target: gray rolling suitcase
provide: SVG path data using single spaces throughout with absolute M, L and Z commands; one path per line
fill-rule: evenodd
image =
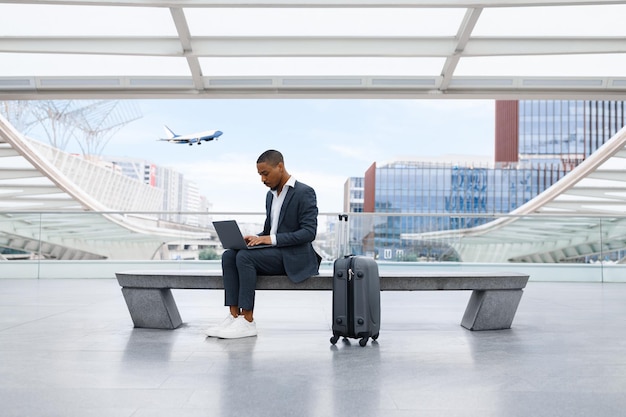
M 334 262 L 333 289 L 333 320 L 332 327 L 333 335 L 329 341 L 334 345 L 340 337 L 360 339 L 359 344 L 364 347 L 370 337 L 374 340 L 378 339 L 380 326 L 380 281 L 377 262 L 373 259 L 363 256 L 348 255 L 339 258 Z M 347 221 L 347 215 L 343 215 L 343 220 Z M 342 219 L 340 215 L 340 225 Z

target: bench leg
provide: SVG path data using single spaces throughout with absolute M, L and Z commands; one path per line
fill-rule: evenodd
M 130 288 L 123 287 L 122 290 L 127 306 L 135 327 L 142 328 L 175 329 L 181 325 L 182 321 L 172 294 L 170 289 Z
M 510 328 L 523 293 L 523 290 L 474 290 L 471 296 L 461 323 L 462 326 L 470 330 L 497 330 Z

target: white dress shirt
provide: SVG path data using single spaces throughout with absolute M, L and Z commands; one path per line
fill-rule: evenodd
M 271 222 L 270 235 L 272 245 L 276 246 L 276 236 L 278 225 L 279 218 L 282 206 L 286 196 L 289 190 L 289 187 L 293 188 L 295 185 L 295 179 L 292 175 L 284 185 L 279 195 L 276 190 L 270 190 L 273 196 L 270 214 L 271 218 Z

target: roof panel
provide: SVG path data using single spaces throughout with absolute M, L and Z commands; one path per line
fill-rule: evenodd
M 184 10 L 192 36 L 405 36 L 455 36 L 466 9 L 439 9 L 417 8 L 402 9 L 314 8 L 287 9 L 283 8 L 234 8 L 230 9 L 220 8 L 189 8 Z
M 626 54 L 616 54 L 571 55 L 511 56 L 485 57 L 462 57 L 455 71 L 455 76 L 509 76 L 530 77 L 534 76 L 549 77 L 623 77 L 626 66 Z M 571 84 L 571 88 L 581 87 L 582 85 Z
M 485 8 L 473 32 L 473 36 L 589 36 L 626 36 L 626 25 L 623 24 L 623 20 L 626 15 L 626 5 L 577 5 L 579 6 L 496 8 Z
M 176 36 L 177 33 L 170 14 L 168 8 L 121 7 L 111 6 L 92 6 L 25 4 L 0 4 L 0 36 L 118 36 L 122 35 L 143 36 Z
M 57 76 L 66 77 L 89 76 L 154 76 L 159 75 L 172 76 L 189 75 L 189 70 L 185 58 L 161 57 L 127 56 L 86 55 L 0 53 L 0 76 Z
M 441 58 L 308 58 L 199 58 L 205 76 L 348 76 L 371 76 L 375 75 L 398 76 L 438 76 L 445 59 Z

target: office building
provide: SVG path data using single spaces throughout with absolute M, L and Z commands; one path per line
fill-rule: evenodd
M 209 204 L 205 196 L 201 196 L 197 184 L 185 178 L 183 174 L 170 168 L 157 165 L 149 161 L 137 158 L 128 158 L 112 156 L 104 156 L 100 158 L 114 165 L 117 171 L 129 177 L 163 191 L 163 198 L 160 210 L 167 213 L 160 214 L 158 218 L 176 223 L 204 227 L 210 223 L 208 217 L 198 214 L 208 211 Z
M 420 233 L 471 228 L 490 222 L 495 215 L 509 213 L 539 195 L 577 166 L 613 136 L 625 125 L 625 104 L 621 101 L 522 100 L 518 101 L 495 101 L 496 118 L 495 157 L 493 162 L 396 161 L 380 165 L 373 163 L 364 175 L 362 212 L 391 214 L 367 230 L 350 232 L 363 237 L 363 253 L 375 253 L 381 259 L 395 260 L 434 259 L 441 260 L 450 253 L 446 247 L 426 247 L 418 241 L 404 241 L 400 235 L 408 233 Z M 351 198 L 359 189 L 354 186 L 352 190 L 346 191 L 349 207 L 359 208 Z M 415 216 L 395 216 L 402 213 L 420 213 Z
M 538 169 L 548 169 L 559 170 L 565 173 L 570 171 L 617 133 L 626 124 L 625 101 L 557 100 L 523 100 L 519 101 L 496 101 L 495 163 L 504 167 L 511 164 L 520 164 L 529 165 Z

